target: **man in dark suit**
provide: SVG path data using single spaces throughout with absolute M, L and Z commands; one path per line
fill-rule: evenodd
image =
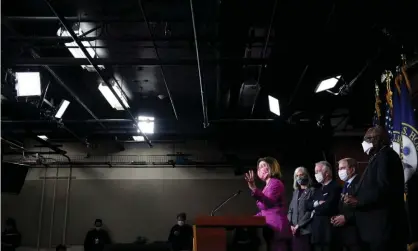
M 341 199 L 339 205 L 339 210 L 338 215 L 331 218 L 331 223 L 336 229 L 338 241 L 340 245 L 340 250 L 351 251 L 360 251 L 360 241 L 357 230 L 355 222 L 355 213 L 353 208 L 344 203 L 343 198 L 349 195 L 353 195 L 360 179 L 360 176 L 357 175 L 357 160 L 350 158 L 346 158 L 338 161 L 338 173 L 339 177 L 344 183 L 343 190 L 341 195 Z
M 365 250 L 374 251 L 381 251 L 392 250 L 401 251 L 406 250 L 406 246 L 408 233 L 404 200 L 404 179 L 403 166 L 401 160 L 398 155 L 390 146 L 390 140 L 385 128 L 378 126 L 369 129 L 366 133 L 362 144 L 364 152 L 370 156 L 369 163 L 360 180 L 356 192 L 352 195 L 344 196 L 344 202 L 349 205 L 355 208 L 356 222 L 360 237 L 364 245 Z
M 315 251 L 331 251 L 335 250 L 337 243 L 335 236 L 335 230 L 331 223 L 331 217 L 336 215 L 338 212 L 338 208 L 340 197 L 341 189 L 338 183 L 332 179 L 332 174 L 331 165 L 326 161 L 321 161 L 315 164 L 315 178 L 322 186 L 316 190 L 307 206 L 310 211 L 312 211 L 312 218 L 311 227 L 312 231 L 311 240 Z

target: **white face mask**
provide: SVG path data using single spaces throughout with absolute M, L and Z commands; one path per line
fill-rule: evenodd
M 180 226 L 183 226 L 185 222 L 183 221 L 179 221 L 176 223 Z
M 343 181 L 347 181 L 348 179 L 348 174 L 346 169 L 342 169 L 344 170 L 339 170 L 338 172 L 339 178 Z
M 367 154 L 369 154 L 371 149 L 373 148 L 373 144 L 371 143 L 369 143 L 365 141 L 362 142 L 363 151 Z
M 324 179 L 323 174 L 321 173 L 317 173 L 316 175 L 315 173 L 315 178 L 318 183 L 322 183 Z

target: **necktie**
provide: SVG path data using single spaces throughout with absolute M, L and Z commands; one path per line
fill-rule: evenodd
M 349 182 L 345 182 L 342 193 L 345 194 L 348 192 L 348 187 L 350 183 Z

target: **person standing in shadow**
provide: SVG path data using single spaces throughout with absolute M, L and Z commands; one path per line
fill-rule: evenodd
M 4 251 L 15 251 L 17 247 L 19 247 L 21 243 L 21 235 L 17 229 L 16 223 L 14 219 L 12 218 L 8 218 L 5 225 L 5 229 L 2 234 L 1 241 L 1 250 Z
M 111 244 L 110 236 L 109 235 L 107 231 L 102 228 L 103 224 L 102 220 L 100 219 L 96 219 L 95 222 L 95 228 L 89 231 L 86 236 L 84 243 L 84 251 L 103 251 L 105 246 L 106 245 Z
M 187 224 L 186 223 L 186 213 L 181 213 L 177 215 L 177 224 L 176 224 L 171 228 L 168 240 L 171 245 L 172 250 L 175 251 L 191 251 L 193 248 L 193 229 L 191 225 Z

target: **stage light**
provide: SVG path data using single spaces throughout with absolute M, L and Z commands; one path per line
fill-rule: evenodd
M 141 142 L 145 141 L 145 140 L 144 136 L 133 136 L 133 140 L 136 141 Z
M 269 104 L 269 108 L 271 112 L 279 116 L 280 116 L 280 107 L 278 99 L 275 98 L 269 95 L 268 98 Z
M 154 117 L 139 116 L 138 119 L 138 126 L 142 133 L 147 134 L 153 134 L 154 132 Z M 139 133 L 139 130 L 138 131 Z
M 103 83 L 101 83 L 98 88 L 102 94 L 113 108 L 117 110 L 124 110 L 123 106 L 120 103 L 111 91 L 108 86 Z M 122 90 L 117 83 L 112 83 L 114 84 L 111 84 L 113 89 L 119 97 L 123 102 L 124 105 L 128 108 L 129 108 L 126 97 L 123 94 Z
M 55 114 L 55 118 L 60 119 L 61 119 L 64 113 L 68 107 L 70 103 L 70 102 L 66 100 L 62 100 L 56 113 Z
M 37 137 L 43 140 L 47 141 L 48 139 L 49 138 L 45 135 L 38 135 Z
M 38 72 L 16 72 L 16 80 L 17 82 L 15 88 L 16 86 L 17 96 L 19 97 L 36 96 L 40 96 L 41 94 L 41 88 L 40 73 Z
M 315 90 L 315 93 L 317 93 L 331 89 L 335 87 L 339 80 L 340 80 L 341 76 L 338 76 L 330 78 L 324 80 L 319 83 Z
M 83 52 L 78 46 L 76 42 L 70 42 L 64 44 L 73 56 L 75 58 L 86 58 L 85 54 Z M 81 41 L 81 42 L 84 46 L 89 54 L 92 58 L 97 58 L 97 55 L 95 51 L 91 46 L 90 42 L 88 41 Z M 71 36 L 69 32 L 64 28 L 60 28 L 57 32 L 58 37 L 69 37 Z M 79 25 L 75 25 L 74 33 L 78 36 L 82 35 L 83 31 L 79 28 Z M 87 70 L 91 72 L 95 70 L 92 65 L 81 65 L 82 68 Z M 101 69 L 105 68 L 102 64 L 97 66 Z

